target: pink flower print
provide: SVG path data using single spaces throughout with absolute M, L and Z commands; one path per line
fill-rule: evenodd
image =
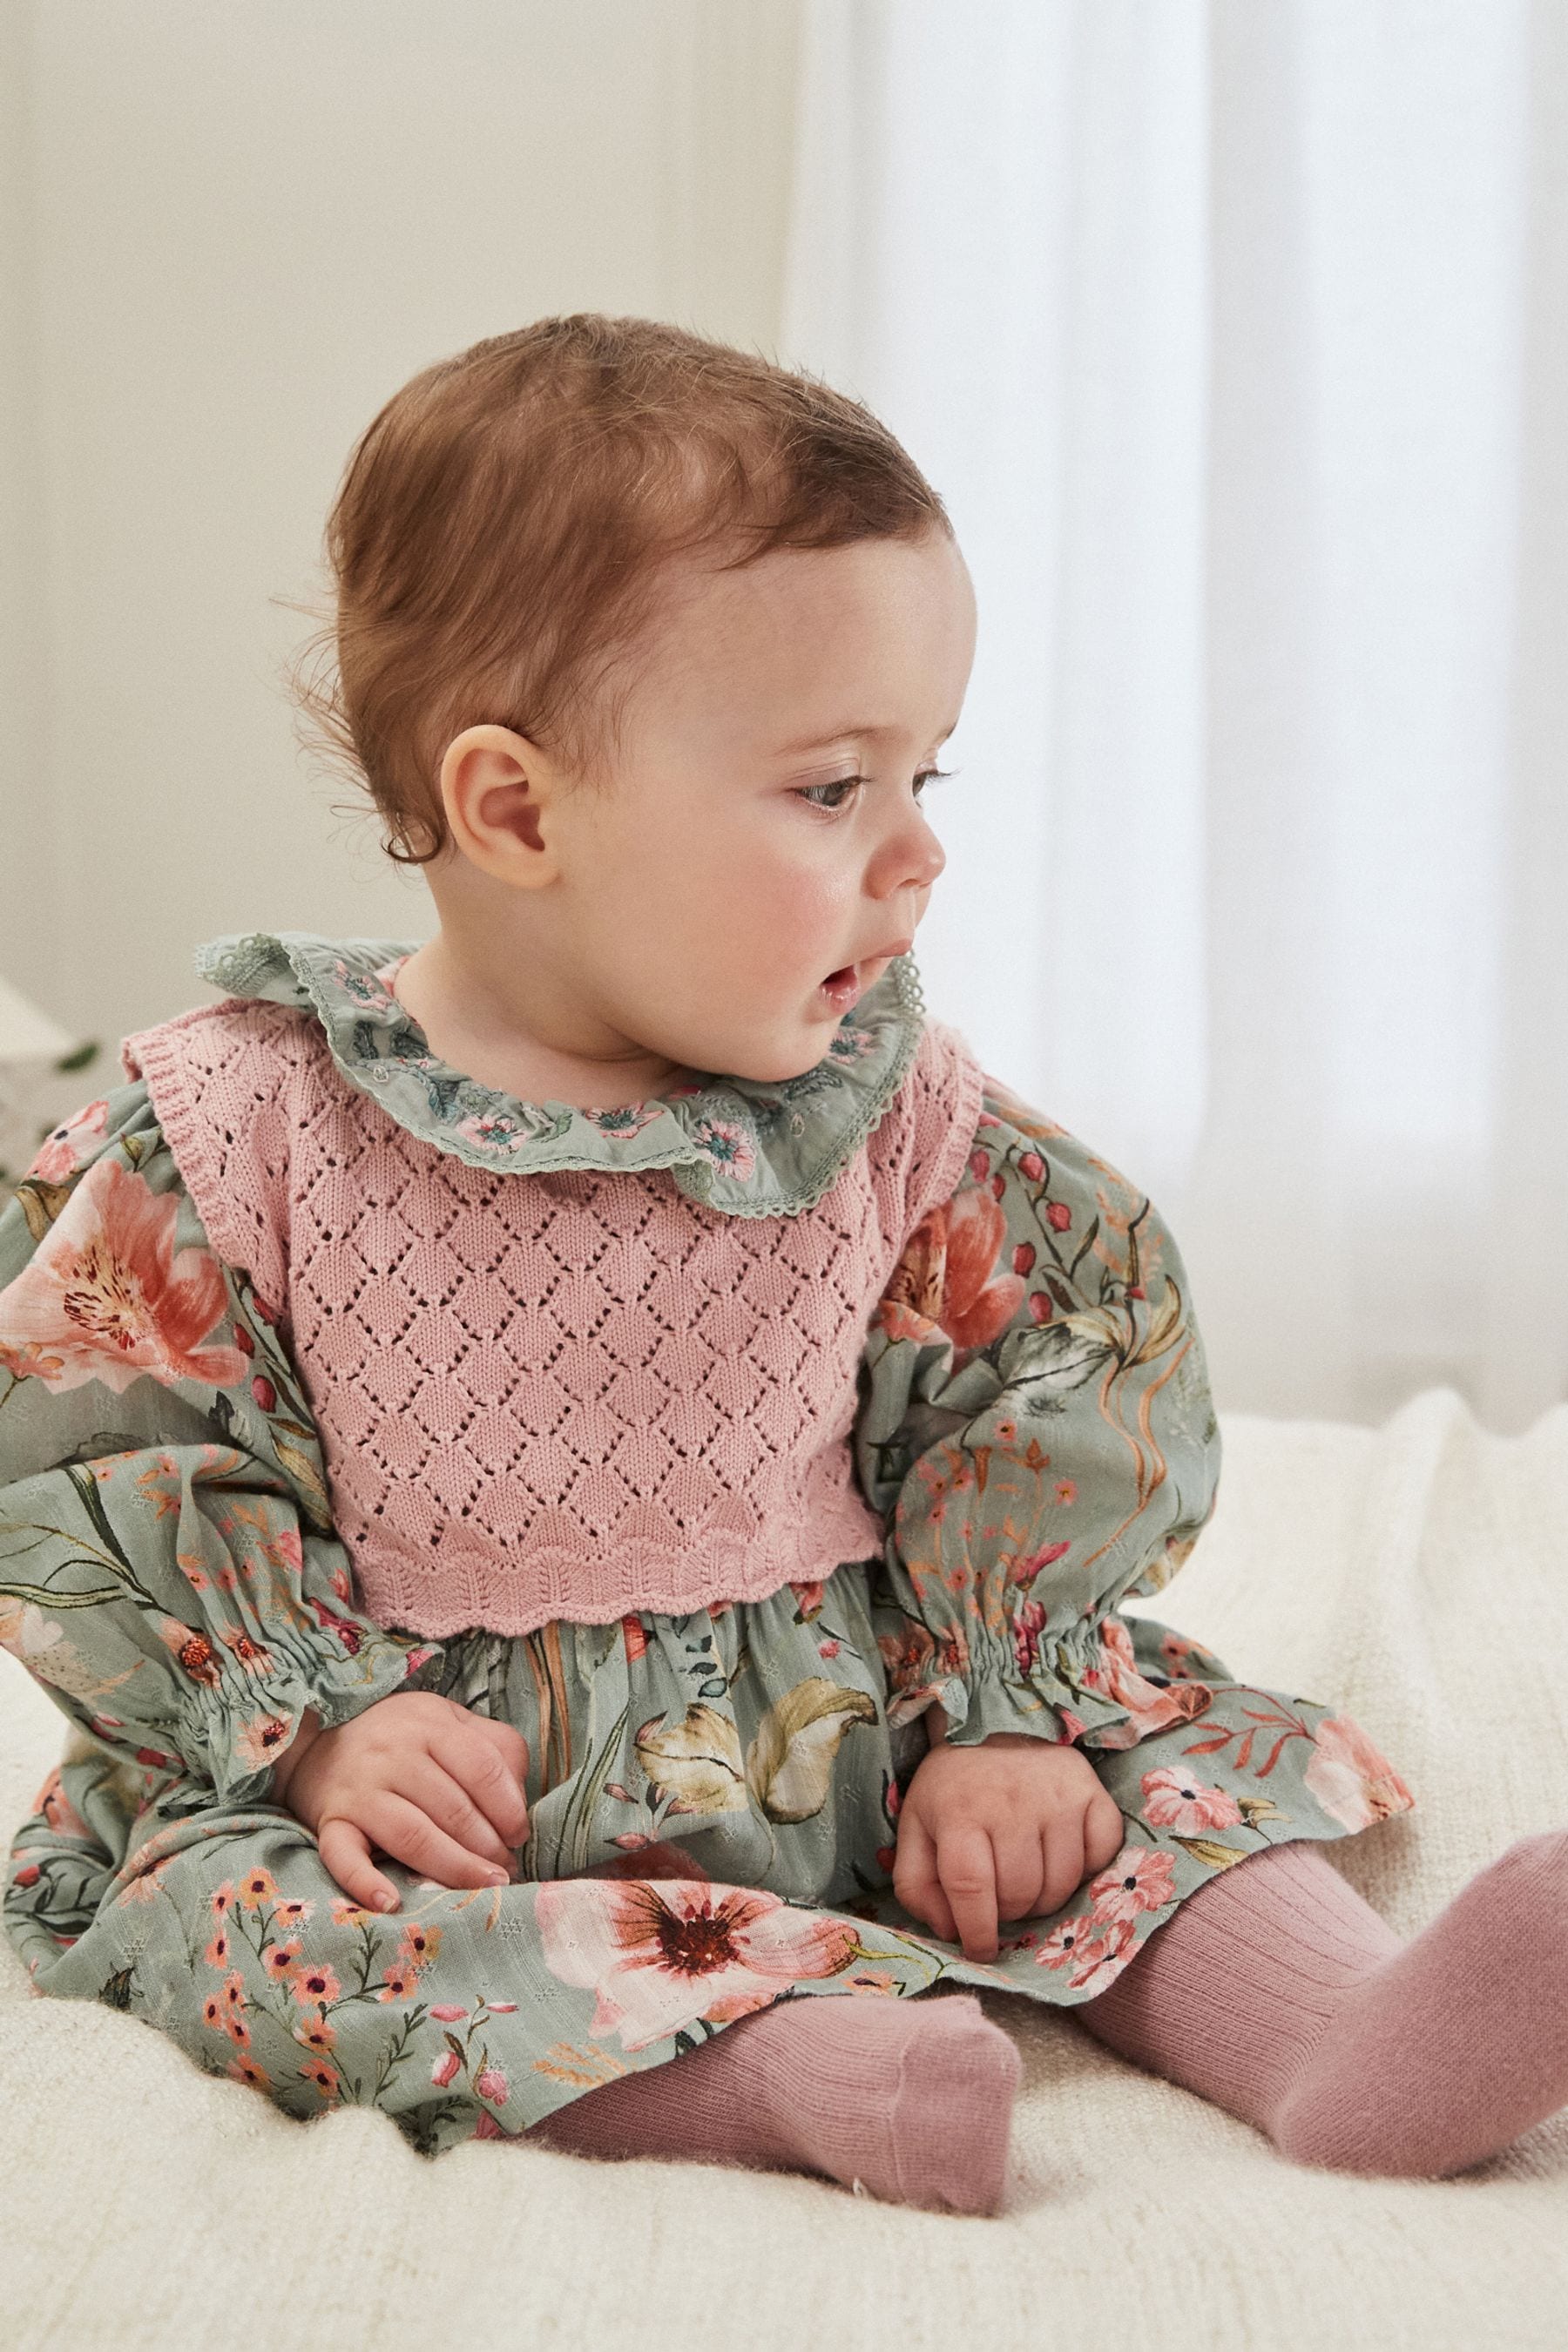
M 1095 1993 L 1102 1991 L 1117 1978 L 1131 1958 L 1137 1931 L 1131 1918 L 1121 1918 L 1109 1921 L 1087 1940 L 1078 1956 L 1079 1964 L 1067 1980 L 1070 1989 Z
M 35 1803 L 34 1811 L 41 1811 L 57 1833 L 84 1840 L 90 1839 L 92 1832 L 72 1805 L 64 1790 L 59 1768 L 56 1767 L 50 1772 Z
M 509 2097 L 509 2084 L 504 2072 L 495 2066 L 488 2066 L 479 2076 L 475 2084 L 477 2095 L 489 2103 L 498 2105 L 506 2104 Z
M 1134 1920 L 1141 1911 L 1161 1909 L 1174 1897 L 1173 1856 L 1163 1852 L 1128 1844 L 1107 1868 L 1091 1880 L 1089 1888 L 1097 1920 Z
M 1031 1584 L 1043 1570 L 1066 1555 L 1071 1547 L 1066 1540 L 1042 1546 L 1033 1553 L 1015 1559 L 1008 1571 L 1007 1582 L 1022 1585 Z
M 1066 1204 L 1053 1202 L 1047 1204 L 1046 1212 L 1047 1220 L 1056 1232 L 1066 1231 L 1071 1224 L 1071 1213 Z
M 755 1154 L 744 1129 L 732 1122 L 703 1118 L 693 1129 L 693 1139 L 713 1162 L 739 1180 L 745 1181 L 752 1177 L 756 1167 Z
M 1006 1238 L 1005 1216 L 987 1191 L 968 1189 L 931 1210 L 910 1234 L 878 1308 L 878 1321 L 890 1338 L 925 1339 L 936 1326 L 962 1349 L 981 1349 L 1005 1329 L 1023 1297 L 1025 1286 L 1020 1275 L 997 1270 Z
M 545 1963 L 563 1982 L 591 1988 L 597 1997 L 590 2030 L 595 2035 L 617 2031 L 626 2050 L 638 2050 L 703 2018 L 725 2022 L 770 2005 L 788 1985 L 837 1974 L 856 1954 L 858 1932 L 846 1921 L 806 1912 L 770 1892 L 686 1879 L 615 1883 L 582 1877 L 539 1883 L 535 1910 Z
M 134 1485 L 137 1493 L 153 1510 L 155 1519 L 160 1520 L 165 1516 L 177 1516 L 183 1503 L 183 1483 L 179 1465 L 173 1456 L 165 1453 L 157 1456 L 154 1462 L 136 1477 Z
M 595 1109 L 583 1108 L 582 1114 L 602 1133 L 611 1138 L 626 1139 L 633 1138 L 659 1116 L 661 1105 L 655 1101 Z
M 132 1865 L 133 1871 L 118 1900 L 120 1906 L 128 1906 L 133 1903 L 156 1901 L 163 1893 L 170 1860 L 166 1857 L 153 1864 Z
M 106 1130 L 108 1105 L 102 1098 L 86 1107 L 51 1132 L 26 1172 L 26 1176 L 49 1184 L 67 1181 L 93 1155 Z
M 465 2019 L 468 2013 L 466 2008 L 452 2004 L 442 2004 L 432 2007 L 429 2013 L 432 2018 L 443 2021 L 457 2021 Z
M 430 2080 L 435 2086 L 445 2087 L 450 2084 L 458 2072 L 461 2061 L 458 2053 L 447 2049 L 437 2061 L 432 2069 Z
M 299 1964 L 294 1969 L 290 1981 L 293 1997 L 301 2007 L 326 2006 L 337 2000 L 342 1993 L 340 1982 L 330 1964 Z
M 47 1385 L 57 1385 L 64 1367 L 64 1359 L 43 1349 L 31 1345 L 11 1346 L 0 1337 L 0 1365 L 17 1381 L 30 1377 L 40 1378 Z
M 1152 1825 L 1188 1834 L 1237 1824 L 1242 1820 L 1241 1811 L 1227 1791 L 1204 1784 L 1198 1777 L 1172 1766 L 1145 1773 L 1142 1780 L 1144 1816 Z
M 1209 1685 L 1192 1679 L 1174 1687 L 1153 1685 L 1139 1671 L 1129 1630 L 1123 1621 L 1110 1615 L 1098 1627 L 1100 1653 L 1100 1664 L 1083 1671 L 1079 1678 L 1084 1687 L 1101 1693 L 1128 1709 L 1129 1722 L 1100 1735 L 1101 1745 L 1111 1748 L 1130 1747 L 1176 1722 L 1189 1720 L 1205 1710 L 1213 1697 Z
M 300 2076 L 313 2082 L 322 2098 L 331 2098 L 341 2088 L 341 2079 L 335 2070 L 322 2059 L 312 2059 L 299 2069 Z
M 431 1965 L 438 1954 L 444 1932 L 439 1927 L 427 1927 L 418 1921 L 411 1921 L 403 1928 L 398 1946 L 398 1959 L 416 1971 Z
M 271 1901 L 277 1894 L 276 1883 L 270 1872 L 263 1865 L 256 1865 L 238 1883 L 238 1901 L 243 1907 L 255 1910 Z
M 360 1927 L 377 1923 L 379 1915 L 342 1895 L 331 1898 L 331 1909 L 334 1925 Z
M 0 1349 L 45 1350 L 56 1360 L 52 1372 L 37 1360 L 30 1368 L 52 1388 L 65 1390 L 96 1381 L 120 1393 L 145 1374 L 169 1386 L 187 1380 L 219 1388 L 236 1385 L 245 1372 L 245 1359 L 232 1345 L 203 1346 L 226 1315 L 226 1293 L 221 1267 L 213 1252 L 202 1247 L 174 1248 L 178 1201 L 174 1193 L 155 1194 L 144 1180 L 110 1158 L 90 1167 L 27 1266 L 0 1295 Z
M 1065 1920 L 1042 1939 L 1035 1955 L 1035 1963 L 1056 1970 L 1070 1965 L 1078 1966 L 1093 1930 L 1092 1917 L 1079 1915 Z
M 1012 1620 L 1014 1654 L 1017 1671 L 1021 1677 L 1028 1677 L 1033 1672 L 1037 1660 L 1040 1635 L 1047 1621 L 1047 1612 L 1040 1602 L 1030 1600 L 1014 1612 Z
M 470 1116 L 456 1124 L 455 1132 L 474 1144 L 506 1150 L 516 1149 L 529 1139 L 523 1122 L 505 1112 L 489 1112 Z
M 839 1654 L 840 1643 L 837 1639 L 825 1639 L 817 1644 L 819 1655 L 830 1660 Z
M 358 1627 L 331 1612 L 324 1603 L 313 1596 L 306 1596 L 308 1605 L 312 1610 L 322 1630 L 331 1633 L 350 1657 L 357 1654 L 361 1645 L 361 1633 Z M 413 1656 L 405 1669 L 405 1674 L 414 1672 L 423 1657 L 429 1655 L 427 1651 Z
M 688 1850 L 674 1842 L 649 1839 L 642 1832 L 627 1832 L 613 1840 L 613 1843 L 628 1849 L 591 1866 L 590 1874 L 597 1877 L 645 1881 L 665 1878 L 689 1880 L 704 1878 L 703 1869 Z
M 363 1010 L 386 1019 L 397 1016 L 402 1009 L 391 991 L 392 981 L 405 958 L 395 960 L 373 976 L 356 971 L 340 959 L 333 967 L 339 987 Z
M 876 1040 L 872 1032 L 863 1027 L 845 1025 L 836 1031 L 829 1044 L 828 1054 L 841 1060 L 851 1061 L 862 1058 L 874 1048 Z
M 1306 1784 L 1325 1811 L 1349 1830 L 1360 1830 L 1414 1806 L 1415 1800 L 1406 1784 L 1359 1725 L 1350 1718 L 1329 1716 L 1318 1725 L 1313 1750 L 1302 1774 Z

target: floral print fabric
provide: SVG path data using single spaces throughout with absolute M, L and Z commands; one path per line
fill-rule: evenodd
M 308 1413 L 268 1304 L 212 1253 L 141 1087 L 125 1087 L 55 1132 L 0 1222 L 0 1640 L 62 1708 L 70 1730 L 8 1860 L 4 1921 L 40 1993 L 105 2000 L 169 2033 L 203 2068 L 243 2081 L 299 2117 L 346 2101 L 381 2106 L 425 2154 L 468 2137 L 511 2136 L 602 2081 L 668 2061 L 776 1999 L 910 1997 L 945 1981 L 1073 2006 L 1106 1988 L 1187 1895 L 1272 1842 L 1341 1837 L 1412 1804 L 1411 1793 L 1363 1729 L 1325 1703 L 1237 1683 L 1216 1656 L 1121 1603 L 1157 1592 L 1190 1549 L 1214 1503 L 1219 1444 L 1180 1258 L 1147 1200 L 993 1080 L 963 1182 L 910 1239 L 868 1337 L 854 1443 L 858 1476 L 889 1531 L 884 1553 L 752 1603 L 423 1642 L 358 1611 Z M 528 1742 L 531 1833 L 514 1885 L 451 1891 L 386 1862 L 405 1900 L 390 1916 L 361 1911 L 322 1870 L 313 1836 L 269 1797 L 272 1765 L 309 1705 L 331 1726 L 404 1687 L 432 1690 L 521 1729 Z M 1124 1815 L 1122 1851 L 1054 1914 L 1003 1927 L 995 1963 L 973 1962 L 905 1914 L 890 1890 L 899 1810 L 940 1703 L 961 1746 L 1005 1728 L 1080 1744 Z

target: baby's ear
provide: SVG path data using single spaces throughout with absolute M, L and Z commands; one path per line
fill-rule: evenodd
M 559 770 L 544 752 L 515 730 L 488 724 L 469 727 L 453 740 L 444 754 L 440 773 L 440 791 L 455 848 L 483 872 L 513 887 L 533 887 L 554 878 L 558 867 L 549 838 L 548 818 L 563 783 Z

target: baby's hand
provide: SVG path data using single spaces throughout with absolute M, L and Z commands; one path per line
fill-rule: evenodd
M 349 1896 L 371 1908 L 396 1908 L 396 1890 L 371 1862 L 372 1842 L 387 1856 L 449 1886 L 476 1886 L 510 1876 L 512 1854 L 529 1834 L 523 1787 L 529 1750 L 522 1734 L 432 1692 L 395 1692 L 334 1729 L 303 1727 L 277 1767 L 274 1793 L 317 1836 L 322 1863 Z
M 1121 1849 L 1123 1816 L 1088 1759 L 1079 1750 L 1026 1734 L 993 1734 L 977 1746 L 932 1745 L 913 1776 L 899 1813 L 893 1885 L 899 1902 L 944 1940 L 961 1942 L 967 1959 L 988 1962 L 998 1957 L 998 1923 L 1055 1911 Z

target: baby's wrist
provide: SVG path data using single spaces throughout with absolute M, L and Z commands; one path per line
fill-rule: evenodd
M 300 1766 L 320 1736 L 323 1727 L 315 1710 L 308 1707 L 301 1715 L 293 1740 L 274 1765 L 273 1795 L 277 1801 L 287 1804 L 290 1789 Z

